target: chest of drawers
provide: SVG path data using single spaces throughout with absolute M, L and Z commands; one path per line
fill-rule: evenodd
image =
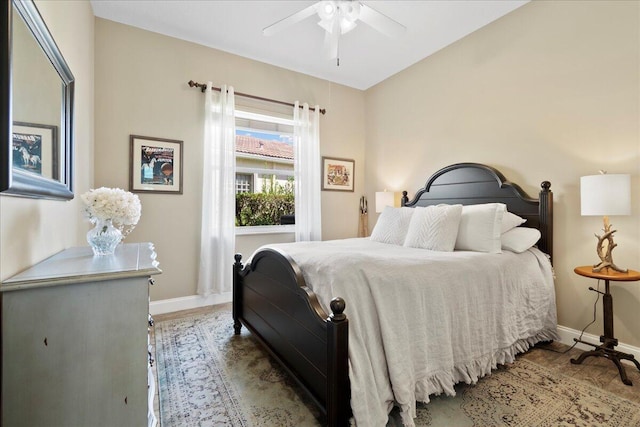
M 152 275 L 161 273 L 153 245 L 149 243 L 120 244 L 113 256 L 94 257 L 90 247 L 69 248 L 49 258 L 2 283 L 0 295 L 2 302 L 2 426 L 144 426 L 152 420 L 153 412 L 149 413 L 149 389 L 148 329 L 149 325 L 149 287 Z

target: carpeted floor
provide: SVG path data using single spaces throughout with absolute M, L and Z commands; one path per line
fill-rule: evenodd
M 160 426 L 166 427 L 216 426 L 319 426 L 316 409 L 299 389 L 248 333 L 244 327 L 241 336 L 234 336 L 229 305 L 221 305 L 191 315 L 156 319 L 155 329 L 156 355 L 160 402 Z M 501 367 L 472 386 L 460 385 L 456 387 L 457 397 L 435 396 L 429 404 L 419 404 L 416 425 L 423 426 L 640 426 L 640 392 L 634 393 L 634 388 L 640 387 L 640 374 L 627 368 L 629 376 L 636 385 L 630 387 L 622 385 L 621 393 L 615 394 L 603 389 L 605 383 L 617 390 L 615 367 L 607 360 L 590 358 L 581 366 L 568 364 L 568 357 L 542 350 L 532 350 L 510 365 Z M 387 426 L 401 426 L 400 418 L 394 409 Z M 565 375 L 560 371 L 577 376 L 584 380 Z M 625 399 L 625 393 L 636 398 Z

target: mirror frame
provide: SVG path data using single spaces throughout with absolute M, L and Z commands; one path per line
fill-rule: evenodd
M 4 153 L 0 158 L 0 194 L 24 197 L 63 200 L 73 199 L 73 120 L 74 86 L 75 80 L 69 68 L 39 12 L 32 0 L 10 0 L 3 3 L 0 12 L 0 21 L 5 29 L 0 34 L 0 134 L 5 136 L 0 138 L 0 152 Z M 12 106 L 13 93 L 12 82 L 12 10 L 14 6 L 61 79 L 62 101 L 62 113 L 60 121 L 59 140 L 62 145 L 60 151 L 61 157 L 59 180 L 45 178 L 13 167 L 13 158 L 12 129 L 13 125 Z

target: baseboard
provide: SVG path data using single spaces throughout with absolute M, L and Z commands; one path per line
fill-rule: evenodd
M 574 338 L 580 338 L 580 331 L 562 326 L 558 326 L 558 333 L 560 337 L 560 342 L 569 345 L 574 345 Z M 640 360 L 640 348 L 622 343 L 616 346 L 616 350 L 629 354 L 632 354 L 638 360 Z M 592 342 L 597 345 L 600 341 L 600 337 L 592 334 L 584 333 L 581 339 L 588 342 Z M 576 343 L 576 348 L 583 350 L 592 350 L 593 347 L 580 343 Z M 628 361 L 622 361 L 626 363 Z
M 213 305 L 231 302 L 232 300 L 232 292 L 227 293 L 211 295 L 207 297 L 197 296 L 199 295 L 154 301 L 150 302 L 149 310 L 151 315 L 155 315 L 179 311 L 203 307 Z
M 206 297 L 202 297 L 197 295 L 156 301 L 150 302 L 150 314 L 155 315 L 219 304 L 232 302 L 232 292 L 227 293 L 212 295 Z M 558 326 L 558 333 L 560 337 L 560 342 L 567 345 L 574 345 L 574 338 L 579 338 L 581 332 L 564 326 Z M 615 348 L 622 352 L 634 355 L 636 359 L 640 360 L 640 348 L 621 343 Z M 582 340 L 595 343 L 599 343 L 599 337 L 588 333 L 583 333 Z M 582 350 L 590 350 L 594 348 L 578 342 L 575 347 Z

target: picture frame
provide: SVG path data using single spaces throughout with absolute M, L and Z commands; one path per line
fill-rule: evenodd
M 354 179 L 355 161 L 352 159 L 348 159 L 329 157 L 322 157 L 322 191 L 343 191 L 354 192 Z
M 135 135 L 130 135 L 130 178 L 129 185 L 130 191 L 141 193 L 147 192 L 152 193 L 183 194 L 182 172 L 183 168 L 183 141 L 170 139 Z
M 58 181 L 60 176 L 59 161 L 59 156 L 58 127 L 54 125 L 49 125 L 15 121 L 12 127 L 12 167 L 24 171 L 52 180 Z

